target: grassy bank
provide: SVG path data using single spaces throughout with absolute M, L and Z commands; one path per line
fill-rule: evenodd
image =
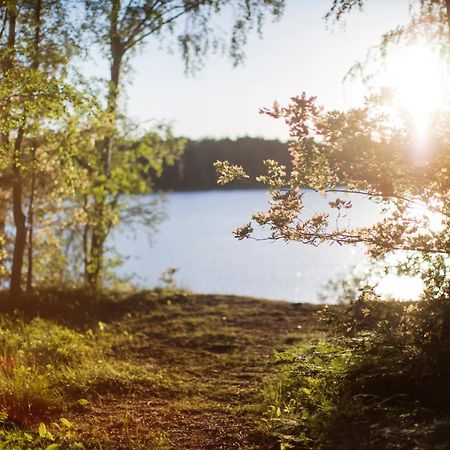
M 245 298 L 201 295 L 171 295 L 144 293 L 130 296 L 108 295 L 93 299 L 80 292 L 46 293 L 23 301 L 20 309 L 3 311 L 0 340 L 0 402 L 3 412 L 0 431 L 5 449 L 37 448 L 166 449 L 199 449 L 278 448 L 277 440 L 264 425 L 264 412 L 260 405 L 261 386 L 274 370 L 273 349 L 321 333 L 315 320 L 316 306 L 264 301 Z
M 450 434 L 448 349 L 435 339 L 445 323 L 446 312 L 440 307 L 428 311 L 409 305 L 410 314 L 404 315 L 404 304 L 383 304 L 369 310 L 365 307 L 334 307 L 318 315 L 323 306 L 259 300 L 240 297 L 149 292 L 132 295 L 107 294 L 93 298 L 81 292 L 45 292 L 23 301 L 19 309 L 3 308 L 0 326 L 0 449 L 225 449 L 283 449 L 292 448 L 425 449 L 446 448 Z M 428 338 L 420 335 L 427 326 L 431 326 Z M 404 328 L 404 320 L 417 319 Z

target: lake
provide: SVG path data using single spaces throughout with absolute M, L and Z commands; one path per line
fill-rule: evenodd
M 300 302 L 318 302 L 318 293 L 329 279 L 348 272 L 355 266 L 363 265 L 367 260 L 362 247 L 322 245 L 318 247 L 307 246 L 295 242 L 238 240 L 233 237 L 232 231 L 250 220 L 251 213 L 266 209 L 268 196 L 264 190 L 216 190 L 195 192 L 179 192 L 168 194 L 166 207 L 167 219 L 161 224 L 157 233 L 153 235 L 152 242 L 148 238 L 148 229 L 137 223 L 134 233 L 127 232 L 125 227 L 119 228 L 113 236 L 112 247 L 126 258 L 123 265 L 117 270 L 120 275 L 132 276 L 133 283 L 141 287 L 153 287 L 161 284 L 158 279 L 162 272 L 171 267 L 179 269 L 174 278 L 180 287 L 198 292 L 242 295 Z M 362 196 L 352 196 L 353 207 L 344 221 L 353 225 L 373 224 L 381 209 Z M 326 199 L 311 190 L 304 193 L 305 209 L 307 213 L 328 209 L 327 204 L 333 197 Z M 417 284 L 401 280 L 405 292 L 417 290 Z M 153 201 L 155 196 L 142 197 L 140 202 Z M 391 282 L 398 289 L 398 279 Z

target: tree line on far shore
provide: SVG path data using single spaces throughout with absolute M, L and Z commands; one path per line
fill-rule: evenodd
M 292 164 L 288 151 L 288 144 L 277 140 L 268 140 L 261 138 L 243 137 L 235 140 L 229 139 L 213 139 L 209 138 L 196 141 L 192 140 L 187 142 L 183 155 L 175 164 L 166 168 L 160 178 L 155 181 L 156 188 L 160 190 L 186 191 L 190 190 L 227 189 L 261 188 L 261 185 L 254 180 L 256 176 L 264 171 L 263 161 L 270 159 L 278 161 L 290 168 Z M 242 181 L 236 180 L 225 187 L 217 186 L 217 175 L 213 163 L 224 160 L 246 167 L 252 179 Z

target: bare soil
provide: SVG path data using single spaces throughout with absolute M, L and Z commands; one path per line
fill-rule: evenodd
M 312 335 L 322 333 L 317 318 L 318 305 L 259 300 L 240 297 L 212 295 L 172 295 L 155 298 L 154 294 L 144 293 L 128 300 L 118 308 L 112 308 L 100 317 L 117 333 L 129 333 L 129 342 L 116 351 L 146 368 L 154 378 L 157 373 L 161 383 L 140 384 L 125 392 L 100 395 L 87 406 L 69 417 L 77 425 L 78 433 L 95 448 L 112 449 L 170 449 L 189 450 L 277 449 L 280 445 L 264 431 L 264 413 L 258 405 L 258 396 L 264 383 L 275 369 L 274 350 L 296 340 L 309 339 Z

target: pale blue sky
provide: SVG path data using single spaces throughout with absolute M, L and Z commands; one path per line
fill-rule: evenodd
M 234 138 L 245 135 L 284 139 L 288 138 L 286 126 L 281 122 L 258 114 L 258 108 L 272 105 L 275 98 L 283 104 L 292 96 L 304 90 L 309 94 L 316 95 L 327 107 L 345 107 L 359 102 L 362 98 L 362 88 L 358 83 L 342 85 L 342 78 L 353 63 L 364 57 L 368 48 L 378 42 L 381 33 L 406 21 L 408 16 L 408 0 L 370 0 L 362 13 L 355 11 L 347 17 L 344 30 L 340 25 L 326 24 L 323 18 L 332 0 L 287 0 L 286 12 L 279 22 L 273 23 L 267 22 L 261 40 L 255 34 L 250 37 L 246 51 L 247 56 L 243 65 L 233 69 L 231 63 L 226 57 L 210 56 L 201 72 L 195 78 L 184 75 L 182 59 L 176 52 L 169 54 L 156 43 L 150 40 L 142 51 L 132 59 L 133 72 L 127 75 L 126 104 L 128 115 L 139 122 L 167 121 L 172 123 L 175 133 L 196 139 L 204 137 L 229 137 Z

